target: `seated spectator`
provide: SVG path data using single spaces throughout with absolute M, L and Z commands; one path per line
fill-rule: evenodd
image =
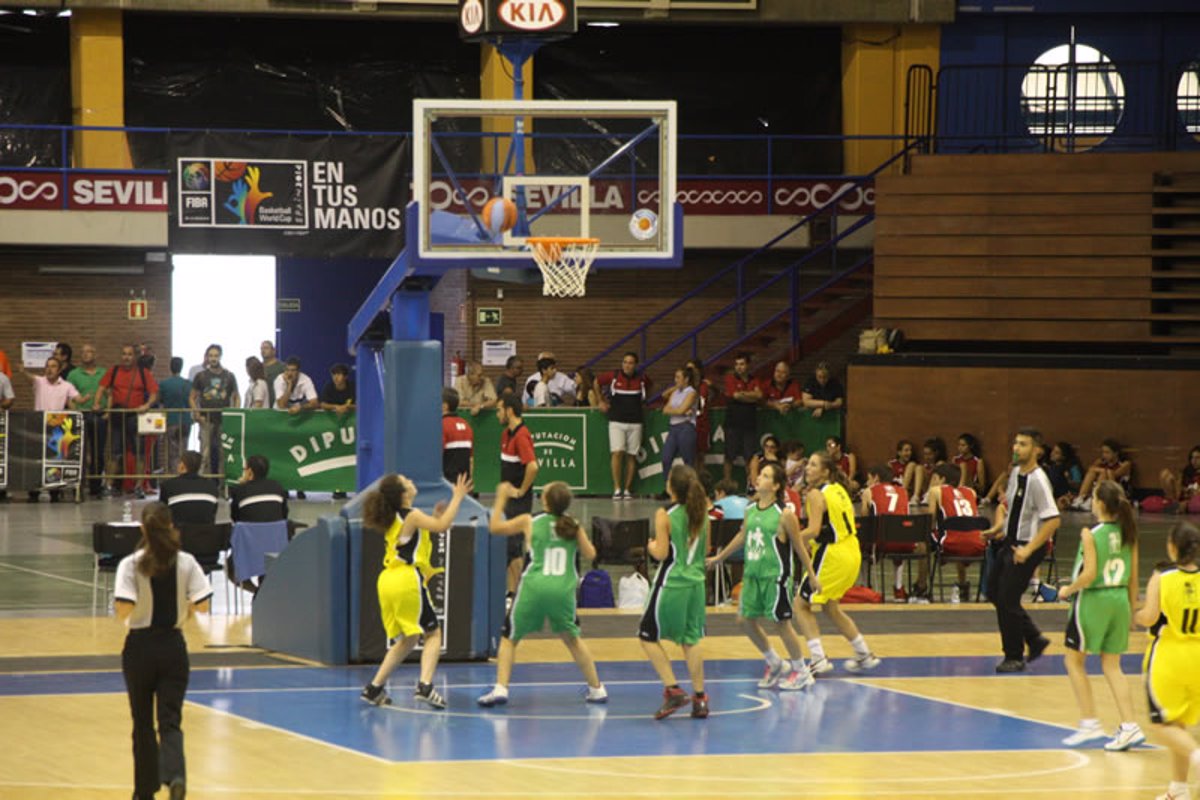
M 455 378 L 454 388 L 458 394 L 459 400 L 459 407 L 475 416 L 482 410 L 490 410 L 495 408 L 498 397 L 496 390 L 492 382 L 484 373 L 482 364 L 476 361 L 469 361 L 466 366 L 465 374 Z
M 573 401 L 575 388 L 572 381 L 569 394 L 562 394 L 561 382 L 557 380 L 559 374 L 556 362 L 552 357 L 543 357 L 537 361 L 538 373 L 529 379 L 525 388 L 525 408 L 537 408 L 556 407 L 562 405 L 567 398 Z
M 336 412 L 340 416 L 344 415 L 355 408 L 355 386 L 349 377 L 351 369 L 345 364 L 339 363 L 332 366 L 330 370 L 331 380 L 324 386 L 320 399 L 320 405 L 322 409 Z
M 1179 513 L 1200 514 L 1200 444 L 1189 452 L 1188 462 L 1178 475 L 1167 468 L 1160 473 L 1160 481 L 1164 492 L 1163 503 L 1151 502 L 1159 499 L 1151 497 L 1143 501 L 1142 508 L 1147 511 L 1175 511 Z
M 248 409 L 258 409 L 270 407 L 270 400 L 271 392 L 266 379 L 265 367 L 258 357 L 251 356 L 246 359 L 245 363 L 248 379 L 247 390 L 244 397 L 244 407 Z
M 916 473 L 915 490 L 912 496 L 912 505 L 925 505 L 924 498 L 924 490 L 927 486 L 936 467 L 946 461 L 947 453 L 945 442 L 939 437 L 932 437 L 924 441 L 922 448 L 922 460 Z
M 1050 481 L 1056 502 L 1060 510 L 1066 510 L 1079 491 L 1083 477 L 1083 471 L 1073 447 L 1070 443 L 1063 441 L 1054 445 L 1043 467 Z
M 593 371 L 585 366 L 581 366 L 575 373 L 576 394 L 575 405 L 586 408 L 598 408 L 600 404 L 600 397 L 595 388 L 595 376 Z
M 891 482 L 904 488 L 908 496 L 913 497 L 916 489 L 918 465 L 914 459 L 915 448 L 912 442 L 908 440 L 900 440 L 896 447 L 896 456 L 887 463 L 892 472 Z
M 813 378 L 804 384 L 802 391 L 802 402 L 805 408 L 810 410 L 814 418 L 820 417 L 825 411 L 840 410 L 844 407 L 845 399 L 845 389 L 838 380 L 831 377 L 831 371 L 827 362 L 821 361 L 816 367 Z
M 749 505 L 750 499 L 737 493 L 737 485 L 730 479 L 722 479 L 716 483 L 714 488 L 715 506 L 721 509 L 724 519 L 735 520 L 744 519 L 745 508 Z
M 558 371 L 556 359 L 552 351 L 542 351 L 538 356 L 536 367 L 538 371 L 526 378 L 524 386 L 528 388 L 532 380 L 544 381 L 547 385 L 545 389 L 547 400 L 558 398 L 551 402 L 547 402 L 545 406 L 570 404 L 575 399 L 576 387 L 574 380 L 566 374 Z M 543 377 L 543 364 L 547 361 L 551 362 L 555 368 L 553 373 L 548 380 Z M 526 397 L 532 397 L 531 391 Z M 527 401 L 525 406 L 530 407 Z
M 805 482 L 806 448 L 803 442 L 798 440 L 792 440 L 784 443 L 783 448 L 786 457 L 784 462 L 786 479 L 789 487 L 795 490 L 802 495 L 806 486 Z
M 470 479 L 473 472 L 473 430 L 469 424 L 458 415 L 459 401 L 458 391 L 447 387 L 442 393 L 443 473 L 444 478 L 451 483 L 456 483 L 459 475 L 464 474 Z
M 981 456 L 981 448 L 978 439 L 970 433 L 963 433 L 957 440 L 956 444 L 957 452 L 953 459 L 953 463 L 960 467 L 961 477 L 958 485 L 969 487 L 978 492 L 983 491 L 986 486 L 986 472 L 984 462 Z
M 763 399 L 766 407 L 785 415 L 793 409 L 802 407 L 800 387 L 791 378 L 789 365 L 783 361 L 779 361 L 775 366 L 772 379 L 762 385 Z
M 768 463 L 773 463 L 784 468 L 784 456 L 781 452 L 780 440 L 773 434 L 765 434 L 760 441 L 760 449 L 751 457 L 748 467 L 748 487 L 755 487 L 759 473 L 764 465 Z
M 1089 510 L 1091 506 L 1091 492 L 1097 482 L 1103 480 L 1113 480 L 1121 486 L 1127 497 L 1132 497 L 1132 486 L 1131 481 L 1133 464 L 1123 453 L 1120 445 L 1114 439 L 1108 438 L 1101 443 L 1099 456 L 1086 471 L 1077 499 L 1072 503 L 1071 508 L 1079 510 Z
M 200 473 L 202 461 L 201 453 L 191 450 L 183 453 L 178 464 L 178 476 L 161 483 L 159 500 L 167 505 L 173 524 L 214 524 L 218 505 L 218 485 L 215 479 L 203 477 Z
M 270 464 L 267 458 L 261 455 L 253 455 L 247 458 L 244 471 L 239 482 L 229 487 L 231 519 L 235 522 L 271 522 L 288 519 L 287 492 L 279 483 L 268 478 Z
M 852 495 L 859 491 L 861 484 L 858 479 L 856 456 L 852 453 L 846 452 L 841 438 L 837 436 L 829 436 L 826 441 L 826 449 L 831 459 L 846 476 L 849 484 L 848 490 Z
M 697 473 L 702 486 L 704 489 L 707 502 L 707 508 L 708 518 L 712 521 L 718 521 L 724 518 L 724 510 L 715 504 L 715 482 L 711 474 L 706 470 Z M 710 553 L 715 552 L 715 547 L 710 546 Z
M 961 476 L 961 469 L 951 464 L 943 464 L 935 468 L 927 495 L 929 512 L 933 518 L 932 530 L 942 552 L 947 556 L 978 557 L 983 555 L 987 547 L 981 530 L 965 531 L 945 531 L 945 520 L 950 517 L 979 517 L 976 492 L 970 486 L 957 486 L 956 482 Z M 967 563 L 956 562 L 957 580 L 951 602 L 956 602 L 956 598 L 969 598 L 970 586 L 966 579 Z
M 865 488 L 861 495 L 861 512 L 863 516 L 907 515 L 909 508 L 909 498 L 906 490 L 892 482 L 893 469 L 886 465 L 876 465 L 869 468 L 867 472 Z M 885 543 L 880 553 L 907 554 L 928 552 L 924 543 Z M 905 588 L 903 578 L 903 562 L 899 559 L 893 558 L 895 569 L 895 583 L 893 593 L 893 599 L 899 602 L 906 602 L 909 596 Z
M 523 360 L 518 356 L 514 355 L 507 358 L 504 371 L 496 383 L 495 388 L 498 398 L 506 394 L 515 392 L 519 397 L 522 393 L 523 384 L 518 384 L 519 377 L 523 369 Z

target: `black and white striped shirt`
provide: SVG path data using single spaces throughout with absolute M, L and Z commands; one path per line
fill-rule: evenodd
M 1037 467 L 1028 473 L 1022 473 L 1019 467 L 1011 471 L 1006 492 L 1008 510 L 1006 543 L 1011 545 L 1027 543 L 1033 539 L 1044 521 L 1059 516 L 1059 510 L 1055 501 L 1050 481 L 1041 467 Z

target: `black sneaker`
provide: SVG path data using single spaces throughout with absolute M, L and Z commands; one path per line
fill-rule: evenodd
M 996 673 L 1002 674 L 1024 672 L 1026 668 L 1025 661 L 1018 659 L 1005 659 L 999 664 L 995 668 Z
M 669 716 L 682 707 L 688 704 L 691 700 L 688 694 L 678 687 L 668 688 L 663 691 L 663 704 L 655 714 L 655 719 L 660 720 Z
M 303 500 L 307 499 L 306 493 L 303 491 L 296 491 L 296 499 Z
M 1050 640 L 1045 637 L 1041 637 L 1028 646 L 1029 650 L 1026 660 L 1029 663 L 1036 661 L 1044 652 L 1050 644 Z
M 415 699 L 426 704 L 435 709 L 445 709 L 447 704 L 445 700 L 436 690 L 431 684 L 426 684 L 418 683 L 417 687 L 414 694 Z
M 368 684 L 361 692 L 360 697 L 363 701 L 376 706 L 390 705 L 392 701 L 383 686 L 376 686 L 372 684 Z
M 169 796 L 170 800 L 183 800 L 186 796 L 186 785 L 183 777 L 176 777 L 169 783 Z
M 344 491 L 336 491 L 332 493 L 332 498 L 336 500 L 347 499 L 349 495 Z
M 702 695 L 697 694 L 692 697 L 692 706 L 691 717 L 701 719 L 709 717 L 708 699 L 706 694 Z

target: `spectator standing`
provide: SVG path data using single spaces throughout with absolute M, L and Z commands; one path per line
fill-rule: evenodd
M 445 479 L 451 483 L 455 483 L 461 474 L 471 478 L 473 473 L 473 430 L 469 424 L 458 415 L 459 402 L 458 393 L 453 389 L 446 388 L 442 393 L 443 473 Z
M 763 397 L 766 407 L 785 415 L 791 410 L 800 407 L 802 395 L 800 388 L 791 378 L 789 365 L 783 361 L 779 361 L 775 366 L 772 379 L 762 387 Z
M 475 416 L 482 410 L 489 410 L 495 407 L 497 400 L 497 392 L 491 380 L 484 375 L 483 365 L 476 361 L 469 361 L 466 366 L 465 374 L 456 378 L 454 386 L 459 398 L 459 407 Z
M 285 365 L 278 360 L 274 343 L 269 340 L 264 340 L 260 345 L 260 350 L 266 383 L 268 388 L 268 407 L 275 407 L 276 403 L 275 386 L 276 379 L 285 371 Z
M 166 504 L 169 510 L 172 523 L 177 526 L 181 524 L 214 524 L 219 501 L 217 480 L 200 475 L 202 454 L 191 449 L 183 453 L 177 465 L 178 475 L 161 483 L 159 501 Z
M 137 414 L 145 412 L 159 400 L 159 387 L 153 376 L 142 364 L 137 362 L 134 346 L 126 345 L 121 348 L 120 363 L 109 370 L 101 380 L 101 390 L 98 394 L 94 405 L 95 409 L 106 408 L 110 434 L 109 438 L 120 442 L 119 451 L 122 455 L 123 465 L 117 469 L 124 469 L 126 475 L 138 475 L 137 430 Z M 127 491 L 132 489 L 139 498 L 144 497 L 144 489 L 140 482 L 126 477 L 123 488 Z M 117 409 L 120 413 L 113 413 L 113 409 Z
M 9 360 L 5 352 L 0 348 L 0 372 L 11 379 L 12 372 Z
M 271 407 L 271 393 L 263 365 L 259 358 L 250 355 L 245 363 L 248 379 L 247 389 L 242 403 L 245 409 L 262 409 Z
M 348 365 L 340 363 L 333 365 L 330 370 L 331 380 L 326 384 L 321 393 L 320 404 L 322 409 L 336 412 L 340 417 L 355 409 L 355 387 L 349 376 L 350 372 Z
M 221 461 L 221 409 L 240 407 L 240 400 L 236 377 L 221 365 L 222 347 L 212 343 L 205 352 L 205 369 L 196 375 L 188 401 L 193 411 L 193 417 L 199 422 L 203 469 L 213 473 L 218 472 Z
M 516 393 L 519 398 L 523 390 L 524 384 L 518 384 L 519 377 L 523 370 L 523 360 L 518 356 L 514 355 L 507 358 L 504 372 L 497 381 L 495 388 L 498 398 L 510 393 Z
M 174 356 L 169 363 L 171 375 L 160 384 L 160 395 L 164 408 L 168 409 L 167 414 L 166 468 L 168 469 L 180 463 L 190 434 L 192 419 L 190 411 L 182 410 L 191 408 L 190 399 L 192 384 L 181 376 L 183 361 L 182 357 Z
M 76 368 L 72 361 L 73 355 L 73 348 L 69 343 L 61 342 L 55 347 L 54 357 L 58 359 L 60 366 L 60 377 L 65 380 L 69 380 L 69 376 Z
M 819 418 L 826 411 L 843 409 L 845 400 L 845 390 L 841 383 L 831 376 L 831 371 L 827 362 L 821 361 L 817 366 L 811 379 L 803 385 L 802 396 L 802 401 L 805 408 L 810 409 L 814 418 Z
M 669 428 L 662 455 L 662 471 L 665 479 L 669 476 L 672 464 L 677 455 L 682 459 L 684 464 L 691 467 L 696 458 L 696 420 L 699 398 L 696 388 L 698 378 L 695 372 L 687 367 L 675 370 L 675 384 L 663 394 L 663 413 L 669 415 Z
M 319 408 L 319 399 L 311 378 L 301 371 L 301 363 L 298 357 L 292 356 L 287 359 L 284 371 L 274 380 L 275 408 L 294 415 L 303 411 Z
M 582 366 L 575 372 L 576 394 L 574 405 L 585 408 L 598 408 L 600 404 L 600 396 L 595 387 L 596 382 L 594 372 L 586 366 Z
M 72 401 L 74 409 L 84 413 L 85 436 L 84 441 L 84 460 L 86 471 L 90 477 L 89 492 L 94 497 L 100 497 L 102 486 L 100 476 L 104 470 L 103 455 L 105 447 L 104 435 L 106 432 L 99 419 L 99 415 L 92 410 L 95 401 L 100 389 L 100 382 L 104 375 L 104 370 L 96 361 L 96 349 L 91 343 L 85 343 L 81 349 L 81 362 L 71 373 L 68 379 L 78 390 L 79 396 Z
M 38 411 L 63 411 L 68 409 L 72 400 L 78 397 L 79 393 L 75 386 L 61 377 L 59 360 L 52 355 L 45 363 L 44 375 L 35 375 L 22 367 L 22 372 L 32 383 L 34 395 L 34 408 Z
M 638 370 L 638 355 L 632 351 L 623 355 L 621 369 L 604 373 L 598 376 L 596 389 L 602 398 L 600 407 L 608 416 L 609 440 L 614 491 L 613 500 L 632 499 L 631 487 L 636 471 L 636 460 L 642 441 L 644 404 L 649 392 L 650 381 Z
M 537 362 L 538 372 L 526 382 L 524 401 L 527 408 L 560 406 L 568 398 L 573 400 L 573 394 L 565 397 L 555 392 L 556 379 L 559 375 L 556 362 L 552 357 L 542 357 Z
M 537 365 L 537 371 L 529 376 L 521 386 L 528 387 L 531 380 L 544 380 L 541 375 L 543 362 L 549 360 L 555 367 L 554 373 L 545 381 L 547 385 L 546 389 L 550 396 L 558 399 L 549 405 L 559 405 L 570 402 L 574 399 L 576 388 L 574 380 L 568 375 L 557 370 L 557 363 L 554 353 L 550 351 L 544 351 L 538 354 Z
M 15 396 L 11 382 L 8 376 L 0 371 L 0 412 L 8 410 L 13 404 L 15 400 Z M 0 486 L 0 502 L 7 502 L 8 498 L 6 490 Z
M 511 519 L 520 515 L 532 513 L 533 496 L 532 489 L 539 467 L 534 453 L 532 437 L 522 418 L 524 409 L 519 396 L 511 392 L 501 396 L 497 410 L 497 418 L 504 429 L 501 436 L 501 452 L 500 479 L 513 485 L 516 489 L 505 508 L 506 518 Z M 510 600 L 515 592 L 520 576 L 524 553 L 524 540 L 519 537 L 508 537 L 508 548 L 507 589 Z
M 714 393 L 711 381 L 704 377 L 704 366 L 702 361 L 696 357 L 685 362 L 685 367 L 692 369 L 698 379 L 697 391 L 699 398 L 697 407 L 696 426 L 696 459 L 693 465 L 699 475 L 708 474 L 704 459 L 709 449 L 711 433 L 710 406 Z
M 739 353 L 735 359 L 733 372 L 725 374 L 725 388 L 727 403 L 724 427 L 725 447 L 724 478 L 731 479 L 734 462 L 740 457 L 747 469 L 758 446 L 757 431 L 757 408 L 764 395 L 757 381 L 750 373 L 748 353 Z

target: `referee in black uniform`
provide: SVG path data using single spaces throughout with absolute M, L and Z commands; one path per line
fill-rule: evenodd
M 1059 527 L 1061 521 L 1050 482 L 1038 460 L 1044 446 L 1040 432 L 1032 428 L 1022 428 L 1015 435 L 1013 447 L 1015 466 L 1010 475 L 1006 492 L 1007 504 L 1007 519 L 1002 507 L 998 511 L 995 523 L 985 534 L 992 539 L 993 568 L 988 580 L 987 594 L 995 605 L 1005 658 L 996 668 L 997 673 L 1024 672 L 1027 661 L 1032 662 L 1042 655 L 1049 643 L 1021 605 L 1021 598 L 1034 572 L 1045 556 L 1047 544 Z
M 193 611 L 207 611 L 212 590 L 200 566 L 191 555 L 180 551 L 180 534 L 173 528 L 167 505 L 153 502 L 142 511 L 142 538 L 138 551 L 120 561 L 116 574 L 114 595 L 117 618 L 128 622 L 129 630 L 122 654 L 122 665 L 133 721 L 133 748 L 135 771 L 135 800 L 152 800 L 161 784 L 169 785 L 171 800 L 185 798 L 186 778 L 181 713 L 189 677 L 189 661 L 181 627 Z M 156 703 L 158 727 L 156 736 L 155 723 Z

